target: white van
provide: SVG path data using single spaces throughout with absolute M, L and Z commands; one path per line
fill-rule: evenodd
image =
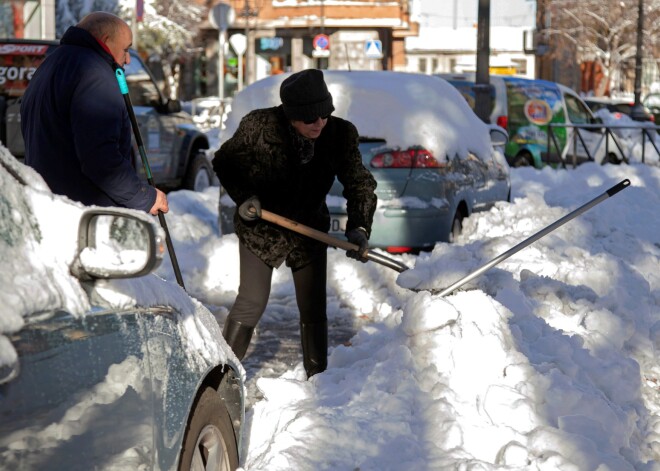
M 489 79 L 491 96 L 493 105 L 490 116 L 491 123 L 499 125 L 509 132 L 509 141 L 505 148 L 505 154 L 510 165 L 516 167 L 532 165 L 539 168 L 545 165 L 557 166 L 566 163 L 570 164 L 588 161 L 619 163 L 622 159 L 621 153 L 612 139 L 599 124 L 601 120 L 597 119 L 576 92 L 563 85 L 549 81 L 508 76 L 491 75 Z M 474 110 L 475 94 L 474 89 L 475 73 L 463 74 L 436 74 L 457 88 Z M 585 126 L 577 129 L 571 125 Z

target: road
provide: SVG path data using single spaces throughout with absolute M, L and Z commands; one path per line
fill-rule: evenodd
M 246 412 L 257 402 L 263 398 L 256 385 L 257 379 L 261 377 L 276 378 L 299 365 L 301 378 L 305 375 L 302 365 L 302 352 L 300 343 L 299 322 L 299 315 L 294 295 L 275 297 L 271 295 L 266 311 L 258 325 L 245 357 L 242 362 L 247 374 L 246 387 L 247 394 L 246 401 Z M 370 321 L 366 316 L 355 316 L 348 306 L 340 304 L 340 308 L 329 317 L 328 322 L 329 337 L 328 341 L 329 349 L 338 345 L 347 344 L 356 333 L 360 326 Z M 213 309 L 220 325 L 223 325 L 223 316 L 218 314 L 217 309 Z M 329 302 L 336 302 L 337 298 L 329 295 Z M 231 306 L 222 306 L 228 310 Z

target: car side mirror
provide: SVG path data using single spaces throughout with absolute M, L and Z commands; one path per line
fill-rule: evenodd
M 156 105 L 156 109 L 158 113 L 163 114 L 168 114 L 177 113 L 182 111 L 182 106 L 180 101 L 175 99 L 168 99 L 164 102 L 159 103 L 161 104 Z
M 148 215 L 115 208 L 85 210 L 80 221 L 78 235 L 78 254 L 71 268 L 71 272 L 80 279 L 87 280 L 98 278 L 108 279 L 113 278 L 139 277 L 150 273 L 160 265 L 165 250 L 163 230 L 150 220 Z
M 495 125 L 489 125 L 489 131 L 491 143 L 494 147 L 504 146 L 508 143 L 509 137 L 507 131 L 503 128 L 499 126 Z
M 182 106 L 180 101 L 175 99 L 169 99 L 167 102 L 167 109 L 168 113 L 177 113 L 181 111 L 182 111 Z

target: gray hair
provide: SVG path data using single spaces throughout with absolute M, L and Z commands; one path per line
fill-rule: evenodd
M 118 33 L 122 27 L 128 27 L 125 21 L 113 14 L 107 12 L 97 11 L 86 15 L 76 26 L 87 31 L 93 36 L 98 39 L 102 39 L 106 37 L 114 38 Z

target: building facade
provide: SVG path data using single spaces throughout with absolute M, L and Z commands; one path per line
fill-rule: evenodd
M 225 2 L 232 8 L 232 17 L 226 31 L 227 39 L 223 53 L 219 55 L 218 46 L 222 41 L 222 33 L 211 22 L 203 25 L 201 37 L 206 53 L 210 88 L 218 81 L 213 72 L 222 55 L 226 63 L 224 70 L 225 96 L 229 96 L 244 85 L 273 74 L 298 71 L 310 67 L 351 70 L 407 70 L 405 38 L 418 34 L 418 25 L 410 19 L 411 0 L 230 0 Z M 231 46 L 233 34 L 245 36 L 246 51 L 239 55 Z M 237 71 L 240 61 L 242 71 Z
M 419 34 L 405 39 L 405 47 L 407 62 L 406 70 L 428 74 L 476 72 L 478 27 L 478 1 L 467 2 L 456 0 L 416 0 L 411 15 L 412 19 L 419 24 Z M 536 0 L 490 0 L 489 5 L 490 16 L 488 20 L 490 53 L 489 58 L 490 73 L 534 77 L 536 64 L 533 47 L 534 31 L 536 23 Z

